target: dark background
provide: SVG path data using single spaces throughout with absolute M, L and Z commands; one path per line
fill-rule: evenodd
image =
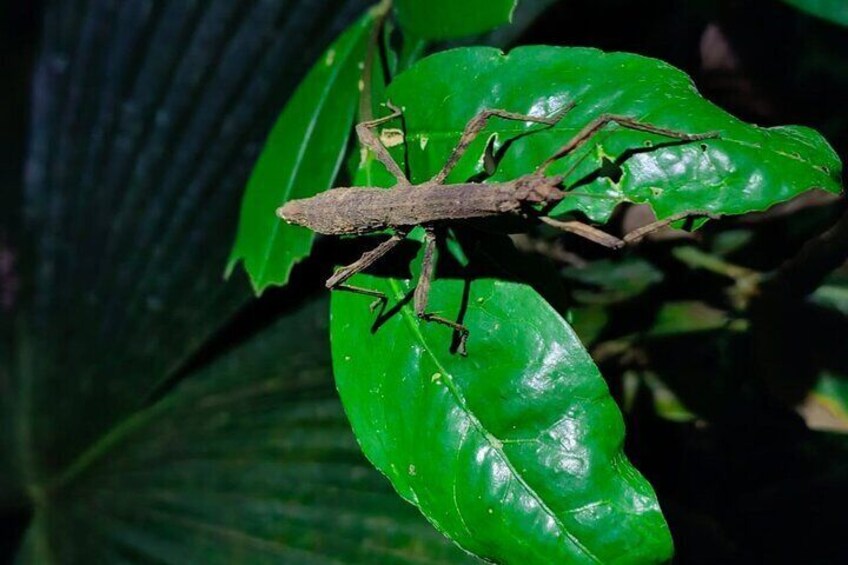
M 846 443 L 837 437 L 809 432 L 802 421 L 762 383 L 741 374 L 740 395 L 718 409 L 710 427 L 672 423 L 637 409 L 628 416 L 628 453 L 655 486 L 674 535 L 679 563 L 844 563 L 848 556 L 845 540 L 846 476 Z M 848 30 L 799 13 L 776 0 L 720 0 L 709 2 L 599 0 L 592 2 L 558 2 L 521 34 L 516 43 L 583 45 L 659 57 L 688 72 L 706 97 L 745 120 L 764 125 L 799 123 L 821 130 L 846 160 L 848 149 Z M 30 124 L 30 82 L 39 46 L 43 7 L 40 2 L 11 0 L 2 12 L 2 84 L 0 95 L 0 244 L 11 240 L 21 219 L 22 178 Z M 772 267 L 799 249 L 805 239 L 786 236 L 786 219 L 763 223 L 758 230 L 770 243 L 748 261 Z M 27 520 L 26 510 L 0 515 L 0 561 L 13 555 Z M 715 354 L 696 343 L 682 343 L 664 353 L 676 368 Z M 751 341 L 735 342 L 739 373 L 761 373 L 763 366 L 753 353 Z M 807 235 L 821 231 L 842 212 L 841 202 L 813 210 Z M 786 317 L 818 323 L 814 312 L 790 308 Z M 251 326 L 249 318 L 229 334 Z M 832 347 L 844 347 L 846 340 L 837 338 Z M 846 328 L 837 323 L 834 335 Z

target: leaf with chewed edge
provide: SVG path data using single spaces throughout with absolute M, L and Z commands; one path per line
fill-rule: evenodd
M 548 168 L 549 174 L 565 174 L 565 185 L 574 192 L 553 211 L 555 216 L 578 211 L 597 222 L 606 222 L 618 203 L 648 203 L 660 218 L 695 210 L 727 215 L 763 210 L 815 187 L 836 193 L 841 190 L 841 161 L 825 139 L 812 129 L 798 126 L 763 128 L 743 122 L 702 98 L 687 75 L 662 61 L 626 53 L 608 53 L 595 49 L 528 45 L 505 54 L 496 48 L 460 48 L 427 57 L 396 79 L 388 88 L 388 97 L 403 108 L 407 142 L 407 157 L 414 182 L 421 182 L 438 170 L 458 141 L 467 122 L 482 109 L 495 108 L 538 116 L 552 116 L 571 102 L 577 105 L 552 127 L 493 118 L 448 179 L 457 183 L 484 172 L 483 152 L 491 141 L 496 152 L 505 149 L 492 181 L 505 181 L 530 172 L 594 119 L 604 114 L 624 115 L 646 123 L 687 133 L 717 133 L 719 138 L 684 143 L 664 136 L 608 125 L 574 153 Z

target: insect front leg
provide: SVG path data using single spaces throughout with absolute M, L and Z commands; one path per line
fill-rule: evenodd
M 404 239 L 406 234 L 399 232 L 370 251 L 366 252 L 355 262 L 336 271 L 325 283 L 326 287 L 331 290 L 342 290 L 374 297 L 378 299 L 370 305 L 372 311 L 381 303 L 385 303 L 387 299 L 386 295 L 380 291 L 344 284 L 351 277 L 369 267 L 399 244 Z
M 355 128 L 360 143 L 372 151 L 376 157 L 388 170 L 397 180 L 399 185 L 405 186 L 409 186 L 410 182 L 399 166 L 392 157 L 386 148 L 372 130 L 376 127 L 382 124 L 402 116 L 401 110 L 390 102 L 387 102 L 387 107 L 392 110 L 392 113 L 384 117 L 359 123 Z
M 438 323 L 449 327 L 459 334 L 459 340 L 457 351 L 460 355 L 467 356 L 466 343 L 469 333 L 468 328 L 461 324 L 431 313 L 426 312 L 432 280 L 435 270 L 436 235 L 432 227 L 426 227 L 424 243 L 425 247 L 420 277 L 414 293 L 414 306 L 417 316 L 425 321 Z
M 483 109 L 468 122 L 459 141 L 440 172 L 435 175 L 430 181 L 436 184 L 442 184 L 472 143 L 486 126 L 488 119 L 494 116 L 509 120 L 539 123 L 551 126 L 556 124 L 568 111 L 574 107 L 574 103 L 570 103 L 557 112 L 553 117 L 547 118 L 520 114 L 498 109 Z

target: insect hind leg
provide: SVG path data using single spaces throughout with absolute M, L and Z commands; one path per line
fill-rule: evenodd
M 452 328 L 459 336 L 459 342 L 457 346 L 457 351 L 460 355 L 467 356 L 466 345 L 467 339 L 470 332 L 466 326 L 431 313 L 426 312 L 431 285 L 435 270 L 436 235 L 432 227 L 426 227 L 424 243 L 425 247 L 420 277 L 414 293 L 414 307 L 417 316 L 424 321 L 437 323 Z

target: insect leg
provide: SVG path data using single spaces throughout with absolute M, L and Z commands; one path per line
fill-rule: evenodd
M 509 120 L 540 123 L 551 126 L 556 124 L 568 111 L 574 107 L 574 103 L 570 103 L 557 112 L 554 116 L 548 118 L 532 116 L 495 109 L 483 109 L 468 122 L 459 141 L 440 172 L 435 175 L 430 181 L 436 184 L 442 184 L 467 150 L 470 145 L 486 126 L 489 118 L 494 116 Z
M 691 217 L 706 217 L 712 219 L 719 219 L 720 215 L 707 211 L 692 211 L 675 214 L 664 219 L 655 221 L 633 230 L 623 236 L 623 241 L 628 244 L 637 242 L 647 235 L 670 225 L 671 223 Z
M 626 116 L 605 114 L 595 119 L 587 125 L 570 140 L 537 168 L 537 172 L 542 172 L 553 162 L 571 153 L 583 145 L 596 133 L 610 123 L 615 123 L 628 129 L 661 135 L 671 138 L 687 141 L 696 141 L 718 137 L 718 132 L 711 132 L 703 134 L 692 134 L 681 132 L 644 123 Z
M 414 307 L 417 315 L 420 319 L 445 325 L 459 333 L 459 343 L 456 351 L 461 355 L 466 355 L 466 342 L 470 331 L 465 326 L 437 315 L 426 312 L 431 284 L 433 278 L 435 266 L 436 237 L 432 228 L 425 228 L 424 253 L 420 277 L 414 293 Z
M 539 217 L 540 221 L 563 231 L 576 234 L 589 240 L 609 248 L 619 249 L 626 245 L 638 242 L 649 234 L 664 228 L 677 221 L 692 217 L 706 217 L 717 220 L 721 215 L 706 211 L 690 211 L 676 214 L 664 219 L 653 222 L 627 233 L 620 239 L 599 229 L 577 221 L 561 221 L 546 217 Z
M 578 221 L 563 221 L 557 220 L 547 217 L 541 217 L 539 220 L 545 223 L 560 230 L 578 235 L 595 243 L 614 249 L 621 249 L 627 242 L 599 229 Z
M 405 238 L 405 233 L 396 233 L 389 239 L 383 242 L 374 249 L 365 253 L 355 262 L 336 271 L 325 283 L 326 287 L 331 290 L 343 290 L 375 297 L 378 299 L 371 306 L 372 310 L 381 302 L 385 302 L 387 298 L 384 293 L 375 290 L 358 287 L 352 285 L 344 284 L 346 280 L 369 267 L 399 244 Z
M 388 170 L 397 180 L 400 185 L 410 185 L 409 181 L 404 173 L 392 157 L 386 148 L 372 130 L 376 127 L 393 119 L 400 117 L 402 113 L 400 109 L 387 101 L 387 105 L 392 111 L 392 113 L 384 117 L 359 123 L 355 128 L 360 143 L 372 151 L 376 157 Z

